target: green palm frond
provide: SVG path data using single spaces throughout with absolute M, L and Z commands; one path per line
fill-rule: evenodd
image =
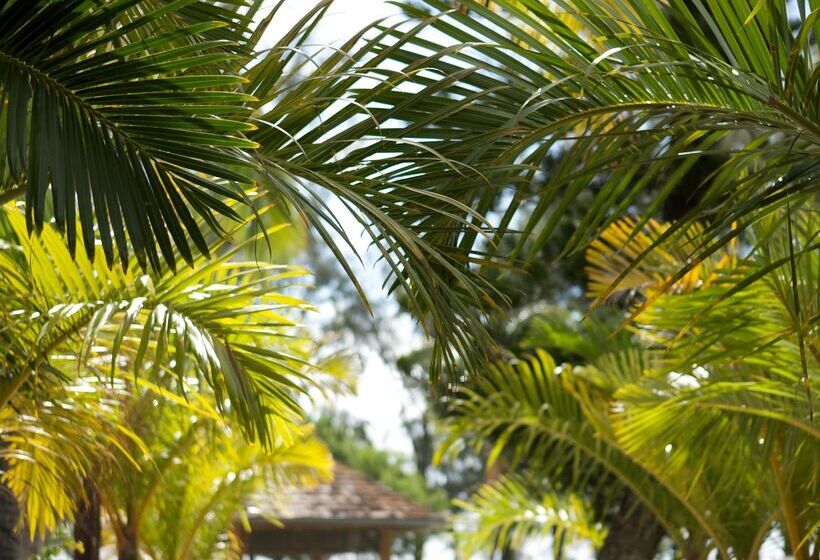
M 215 391 L 220 410 L 238 417 L 250 437 L 267 441 L 302 412 L 296 396 L 312 384 L 309 343 L 294 336 L 297 326 L 288 313 L 310 308 L 298 298 L 273 289 L 284 289 L 300 281 L 306 271 L 296 267 L 266 265 L 236 259 L 241 246 L 220 252 L 220 257 L 208 260 L 198 257 L 197 267 L 153 278 L 143 274 L 134 258 L 125 271 L 108 269 L 100 258 L 92 262 L 79 247 L 72 261 L 68 247 L 57 231 L 46 225 L 38 236 L 27 236 L 23 216 L 15 209 L 6 209 L 4 216 L 16 235 L 17 245 L 7 246 L 0 256 L 3 301 L 2 312 L 7 320 L 0 334 L 7 343 L 2 368 L 9 373 L 2 386 L 3 405 L 9 403 L 17 393 L 45 375 L 69 380 L 86 367 L 103 379 L 121 370 L 137 377 L 174 379 L 171 388 L 183 393 L 199 386 Z M 96 245 L 97 257 L 105 249 Z
M 791 545 L 805 555 L 817 512 L 814 502 L 804 497 L 816 495 L 815 465 L 820 438 L 813 416 L 819 404 L 815 388 L 818 373 L 817 332 L 808 318 L 815 316 L 818 304 L 817 281 L 816 219 L 812 211 L 777 212 L 755 225 L 750 233 L 751 249 L 721 260 L 709 280 L 692 287 L 691 291 L 668 293 L 652 301 L 629 326 L 640 336 L 664 348 L 662 367 L 638 384 L 622 387 L 614 396 L 624 403 L 622 410 L 610 416 L 617 439 L 628 454 L 680 481 L 705 478 L 712 493 L 736 511 L 724 514 L 736 517 L 735 533 L 747 536 L 737 544 L 738 555 L 756 554 L 756 550 L 744 548 L 761 541 L 756 536 L 768 530 L 766 519 L 773 511 L 781 515 Z M 743 469 L 727 469 L 725 465 L 743 465 Z M 751 501 L 741 505 L 740 495 Z M 757 522 L 741 526 L 755 517 Z
M 509 546 L 518 551 L 528 538 L 552 536 L 554 542 L 570 543 L 582 539 L 589 541 L 597 548 L 602 544 L 604 533 L 602 526 L 592 520 L 582 499 L 573 495 L 566 497 L 544 492 L 543 488 L 535 488 L 519 475 L 508 475 L 481 486 L 468 501 L 457 500 L 455 504 L 465 512 L 459 516 L 468 529 L 456 533 L 460 553 L 466 558 L 482 551 L 493 553 L 498 549 Z
M 247 135 L 261 146 L 256 153 L 264 170 L 260 181 L 272 196 L 286 200 L 338 257 L 361 292 L 353 266 L 344 259 L 344 248 L 354 247 L 347 228 L 335 209 L 339 205 L 358 223 L 372 241 L 372 248 L 390 273 L 385 285 L 388 292 L 406 294 L 409 306 L 429 334 L 434 334 L 437 345 L 434 367 L 462 359 L 475 369 L 488 340 L 482 322 L 482 313 L 503 306 L 503 296 L 476 270 L 483 265 L 497 265 L 482 246 L 491 239 L 492 229 L 484 214 L 491 207 L 478 205 L 482 197 L 494 198 L 498 189 L 486 175 L 447 150 L 454 140 L 448 137 L 446 114 L 431 113 L 424 127 L 406 128 L 399 123 L 400 111 L 383 107 L 385 100 L 425 68 L 422 60 L 403 70 L 393 69 L 391 57 L 400 55 L 402 43 L 386 47 L 382 41 L 390 34 L 373 25 L 356 33 L 340 46 L 316 52 L 306 49 L 294 49 L 291 43 L 281 42 L 272 48 L 270 54 L 248 70 L 248 91 L 263 101 L 253 117 L 259 128 Z M 441 130 L 440 138 L 424 129 Z
M 444 451 L 465 439 L 480 447 L 489 441 L 493 444 L 488 460 L 491 465 L 503 453 L 510 459 L 512 467 L 521 466 L 541 477 L 554 481 L 567 481 L 565 485 L 556 487 L 557 492 L 593 489 L 600 499 L 611 500 L 622 488 L 629 488 L 663 524 L 669 535 L 685 549 L 687 537 L 693 539 L 704 533 L 709 534 L 720 548 L 726 546 L 724 528 L 703 518 L 697 502 L 663 478 L 663 470 L 655 470 L 629 456 L 618 444 L 607 417 L 607 411 L 614 404 L 604 388 L 591 381 L 596 376 L 582 372 L 574 373 L 570 367 L 558 368 L 544 351 L 536 351 L 535 355 L 510 363 L 496 363 L 453 403 L 450 437 L 443 447 Z M 681 527 L 687 527 L 687 536 L 680 532 Z
M 40 227 L 51 215 L 66 234 L 72 254 L 79 234 L 89 255 L 97 238 L 110 266 L 117 253 L 124 267 L 132 249 L 142 267 L 160 269 L 163 259 L 173 267 L 179 258 L 192 263 L 194 247 L 203 254 L 211 252 L 202 225 L 221 232 L 222 217 L 245 215 L 229 201 L 245 200 L 244 191 L 259 190 L 306 221 L 336 256 L 358 288 L 357 275 L 343 248 L 353 240 L 327 198 L 334 199 L 360 223 L 389 271 L 388 291 L 406 293 L 411 309 L 438 342 L 435 366 L 464 359 L 474 370 L 488 341 L 481 314 L 503 304 L 503 299 L 477 268 L 496 264 L 485 248 L 494 231 L 484 217 L 499 191 L 487 173 L 446 148 L 454 138 L 429 137 L 429 130 L 448 130 L 447 113 L 432 113 L 421 128 L 396 126 L 401 112 L 374 107 L 425 69 L 423 59 L 404 70 L 391 69 L 393 55 L 400 56 L 403 42 L 386 48 L 383 41 L 402 26 L 398 23 L 387 32 L 371 26 L 352 34 L 342 46 L 318 51 L 305 43 L 332 1 L 322 0 L 307 8 L 299 22 L 268 50 L 258 44 L 271 19 L 280 16 L 282 1 L 265 11 L 259 2 L 121 0 L 100 6 L 80 0 L 69 2 L 8 2 L 4 8 L 5 33 L 0 48 L 2 183 L 7 200 L 25 191 L 29 231 Z M 12 23 L 29 18 L 32 24 L 18 28 Z
M 209 249 L 192 212 L 208 219 L 213 212 L 235 215 L 224 202 L 225 197 L 241 200 L 243 194 L 230 183 L 252 183 L 254 167 L 246 152 L 256 145 L 241 135 L 254 127 L 245 120 L 248 95 L 236 90 L 246 79 L 221 70 L 238 55 L 240 32 L 226 32 L 218 39 L 211 31 L 232 26 L 210 3 L 194 1 L 164 3 L 155 9 L 135 0 L 121 0 L 101 5 L 80 0 L 65 2 L 6 2 L 0 15 L 0 78 L 5 145 L 0 164 L 17 189 L 25 189 L 28 231 L 39 230 L 48 216 L 53 216 L 58 228 L 65 231 L 72 254 L 79 233 L 88 255 L 95 255 L 95 240 L 101 240 L 106 263 L 113 264 L 116 249 L 124 268 L 131 248 L 142 267 L 160 268 L 160 255 L 173 267 L 179 256 L 192 263 L 190 243 L 207 256 Z
M 519 256 L 534 235 L 534 247 L 547 242 L 564 212 L 583 192 L 594 199 L 566 250 L 581 249 L 601 231 L 631 209 L 648 190 L 652 196 L 639 227 L 651 219 L 675 191 L 691 202 L 661 240 L 682 235 L 697 221 L 703 229 L 681 270 L 684 274 L 763 216 L 786 208 L 816 205 L 820 148 L 817 40 L 811 32 L 818 20 L 817 6 L 809 13 L 801 2 L 797 14 L 791 14 L 788 1 L 708 0 L 694 4 L 678 0 L 563 0 L 552 2 L 498 0 L 489 3 L 465 0 L 458 11 L 442 0 L 424 1 L 429 11 L 407 2 L 402 7 L 430 32 L 408 33 L 385 27 L 383 32 L 400 46 L 383 48 L 408 74 L 399 88 L 374 99 L 409 131 L 437 140 L 436 149 L 450 159 L 466 162 L 492 179 L 514 187 L 518 195 L 503 200 L 500 236 L 524 209 L 529 209 L 515 255 Z M 719 165 L 703 184 L 687 184 L 688 170 L 708 163 L 705 158 L 718 158 Z M 473 208 L 486 213 L 493 195 L 486 189 Z M 540 174 L 548 155 L 557 158 L 545 179 Z M 444 115 L 428 128 L 429 115 Z
M 683 526 L 690 537 L 679 540 L 681 548 L 699 556 L 716 549 L 723 557 L 755 558 L 772 527 L 779 526 L 797 557 L 808 558 L 815 532 L 817 483 L 815 474 L 820 437 L 812 416 L 817 407 L 817 331 L 812 320 L 818 305 L 815 213 L 803 208 L 774 211 L 754 225 L 738 243 L 723 249 L 682 280 L 676 271 L 687 250 L 668 239 L 656 245 L 668 228 L 667 224 L 621 221 L 612 226 L 588 252 L 590 269 L 595 273 L 597 295 L 608 292 L 614 278 L 624 278 L 623 288 L 633 291 L 638 301 L 628 311 L 625 331 L 601 344 L 599 353 L 578 354 L 574 341 L 570 348 L 587 361 L 583 366 L 557 368 L 545 354 L 494 366 L 454 403 L 453 439 L 474 437 L 475 446 L 492 442 L 491 462 L 503 452 L 513 465 L 537 473 L 556 485 L 571 476 L 573 491 L 599 492 L 591 478 L 579 477 L 577 456 L 594 457 L 594 465 L 631 489 L 675 538 Z M 531 341 L 555 341 L 555 322 L 541 322 L 549 331 L 546 336 L 530 335 Z M 658 249 L 635 267 L 630 257 L 655 244 Z M 592 441 L 607 451 L 591 456 Z

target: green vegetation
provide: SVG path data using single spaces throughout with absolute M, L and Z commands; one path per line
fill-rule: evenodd
M 430 489 L 424 477 L 413 469 L 407 458 L 395 453 L 377 449 L 367 435 L 364 426 L 351 420 L 343 415 L 329 415 L 320 417 L 316 424 L 316 434 L 327 446 L 334 458 L 396 491 L 435 511 L 446 511 L 449 501 L 446 494 L 440 489 Z
M 240 553 L 233 526 L 246 496 L 264 486 L 319 479 L 328 472 L 328 452 L 305 425 L 303 405 L 313 389 L 333 391 L 342 367 L 300 324 L 309 306 L 307 271 L 289 264 L 303 229 L 337 260 L 350 288 L 364 298 L 353 260 L 344 258 L 354 241 L 332 209 L 339 204 L 358 222 L 385 269 L 384 287 L 418 322 L 431 344 L 401 364 L 409 384 L 430 398 L 414 471 L 393 455 L 375 450 L 359 427 L 322 419 L 317 433 L 340 460 L 439 510 L 448 495 L 460 497 L 462 552 L 512 556 L 534 535 L 550 537 L 556 559 L 574 539 L 592 542 L 599 558 L 651 559 L 663 549 L 680 558 L 756 558 L 767 538 L 781 536 L 783 552 L 799 560 L 819 555 L 817 381 L 820 368 L 820 256 L 817 219 L 820 178 L 820 2 L 816 0 L 426 0 L 399 3 L 406 17 L 372 24 L 331 49 L 308 46 L 332 0 L 301 6 L 303 17 L 268 49 L 261 46 L 269 26 L 290 5 L 252 0 L 0 0 L 0 560 L 17 560 L 22 519 L 34 536 L 73 525 L 81 559 L 95 560 L 101 540 L 115 545 L 119 559 L 227 557 Z M 435 445 L 443 439 L 442 456 L 486 464 L 484 485 L 469 489 L 470 472 L 443 492 L 426 480 Z

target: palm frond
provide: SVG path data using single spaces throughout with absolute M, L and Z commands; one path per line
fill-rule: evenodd
M 566 497 L 544 492 L 543 488 L 534 488 L 522 477 L 515 475 L 506 475 L 493 482 L 482 485 L 467 501 L 458 500 L 454 503 L 464 511 L 459 516 L 468 529 L 455 533 L 460 553 L 468 558 L 479 552 L 488 551 L 492 554 L 497 550 L 507 546 L 519 551 L 528 538 L 552 536 L 553 543 L 562 542 L 569 544 L 582 539 L 592 543 L 597 548 L 602 544 L 604 533 L 601 524 L 593 521 L 582 499 L 576 496 Z
M 111 266 L 117 253 L 124 268 L 131 248 L 142 267 L 160 268 L 160 255 L 173 268 L 179 256 L 192 263 L 191 242 L 203 255 L 210 250 L 191 211 L 208 219 L 213 212 L 236 216 L 224 202 L 225 198 L 242 199 L 242 193 L 231 184 L 252 182 L 255 168 L 246 151 L 256 146 L 241 135 L 254 127 L 246 121 L 246 104 L 251 97 L 235 89 L 245 78 L 219 70 L 238 55 L 240 31 L 231 32 L 231 20 L 225 21 L 220 9 L 198 1 L 165 3 L 155 9 L 135 0 L 121 0 L 100 5 L 75 0 L 67 2 L 8 2 L 3 5 L 0 33 L 0 79 L 5 146 L 0 163 L 17 188 L 25 188 L 28 231 L 39 230 L 50 215 L 65 233 L 73 255 L 79 232 L 88 255 L 95 256 L 95 240 L 101 241 L 105 260 Z
M 712 537 L 717 548 L 725 547 L 726 532 L 714 519 L 706 520 L 698 502 L 664 478 L 663 472 L 633 459 L 619 446 L 607 417 L 607 411 L 613 404 L 610 397 L 580 372 L 576 374 L 568 367 L 558 368 L 546 353 L 537 349 L 535 355 L 510 363 L 497 363 L 478 381 L 474 389 L 465 389 L 462 396 L 453 402 L 451 432 L 443 450 L 467 440 L 479 447 L 490 441 L 492 446 L 488 460 L 491 464 L 504 452 L 512 468 L 522 466 L 557 485 L 559 481 L 567 481 L 554 489 L 558 492 L 582 492 L 591 487 L 601 500 L 612 499 L 622 488 L 629 488 L 661 522 L 670 536 L 685 548 L 687 538 L 697 538 L 702 531 Z M 686 526 L 688 537 L 679 531 Z
M 709 0 L 693 5 L 682 0 L 659 3 L 652 0 L 565 0 L 551 3 L 531 1 L 460 2 L 465 10 L 449 10 L 449 3 L 439 0 L 424 1 L 429 12 L 411 3 L 401 6 L 430 32 L 403 33 L 394 28 L 381 28 L 392 43 L 382 48 L 395 63 L 403 65 L 402 86 L 370 100 L 452 160 L 464 162 L 519 192 L 503 205 L 498 233 L 501 237 L 525 207 L 530 209 L 514 256 L 522 256 L 533 235 L 535 248 L 549 240 L 563 212 L 584 192 L 594 199 L 566 250 L 580 249 L 623 215 L 650 189 L 652 193 L 642 227 L 676 191 L 691 202 L 681 210 L 682 218 L 666 229 L 666 237 L 678 236 L 697 223 L 704 229 L 682 271 L 690 270 L 760 219 L 787 206 L 806 207 L 816 203 L 819 144 L 816 40 L 809 31 L 816 24 L 817 14 L 801 11 L 798 21 L 789 20 L 787 2 Z M 687 184 L 687 171 L 713 157 L 721 162 L 703 184 Z M 546 178 L 539 174 L 548 155 L 561 156 Z M 489 207 L 478 194 L 476 209 L 485 213 Z M 441 76 L 458 76 L 450 83 Z
M 267 449 L 256 443 L 248 442 L 221 420 L 193 413 L 184 404 L 165 401 L 156 405 L 150 392 L 125 402 L 133 428 L 145 441 L 149 451 L 140 462 L 141 476 L 135 479 L 132 471 L 111 470 L 104 461 L 99 467 L 111 473 L 99 486 L 114 526 L 139 527 L 139 546 L 154 557 L 175 560 L 212 557 L 222 552 L 229 534 L 245 514 L 245 508 L 256 494 L 296 484 L 309 484 L 329 479 L 332 473 L 332 459 L 323 444 L 314 437 L 310 428 L 305 426 L 294 427 L 291 438 L 278 438 L 275 444 Z M 201 405 L 207 407 L 210 400 L 206 395 Z
M 301 299 L 273 290 L 274 285 L 284 290 L 306 274 L 302 269 L 234 260 L 240 245 L 209 261 L 199 256 L 196 268 L 152 278 L 143 274 L 135 258 L 125 271 L 108 269 L 100 258 L 92 262 L 79 247 L 73 259 L 60 233 L 46 225 L 38 236 L 28 237 L 23 216 L 14 208 L 3 214 L 15 233 L 19 246 L 9 246 L 0 256 L 0 274 L 4 280 L 2 313 L 10 319 L 2 333 L 9 344 L 2 363 L 9 374 L 2 387 L 4 404 L 39 375 L 57 375 L 68 380 L 87 367 L 104 379 L 121 369 L 136 377 L 175 379 L 174 389 L 184 393 L 199 385 L 215 391 L 220 410 L 240 419 L 249 437 L 269 441 L 279 422 L 289 422 L 302 411 L 295 395 L 310 387 L 309 343 L 294 336 L 297 326 L 287 311 L 310 309 Z M 96 245 L 97 256 L 105 249 Z
M 117 400 L 123 398 L 124 388 L 107 386 L 87 377 L 72 385 L 38 390 L 41 400 L 17 400 L 14 407 L 4 407 L 0 413 L 0 436 L 3 442 L 0 455 L 6 468 L 2 475 L 3 482 L 12 490 L 22 507 L 23 515 L 33 538 L 36 533 L 41 537 L 64 521 L 73 518 L 77 506 L 84 497 L 85 481 L 93 477 L 99 461 L 107 461 L 112 467 L 132 471 L 138 467 L 137 459 L 148 451 L 141 439 L 126 424 Z

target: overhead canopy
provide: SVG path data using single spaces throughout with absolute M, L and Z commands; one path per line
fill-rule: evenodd
M 281 527 L 258 515 L 249 516 L 252 530 L 246 541 L 246 553 L 253 555 L 275 556 L 308 554 L 317 559 L 330 554 L 348 552 L 379 552 L 382 558 L 388 558 L 393 539 L 399 533 L 423 531 L 442 527 L 444 519 L 418 503 L 367 477 L 363 474 L 337 461 L 333 482 L 312 488 L 293 488 L 277 496 L 277 505 L 259 503 L 261 509 L 275 512 Z

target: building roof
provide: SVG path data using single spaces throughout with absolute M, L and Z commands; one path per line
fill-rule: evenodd
M 277 504 L 274 509 L 276 518 L 284 525 L 284 529 L 304 527 L 323 528 L 380 528 L 400 530 L 427 529 L 441 526 L 444 521 L 442 517 L 425 507 L 361 473 L 337 461 L 333 481 L 310 488 L 292 488 L 278 495 Z M 263 519 L 251 517 L 251 523 L 258 528 L 266 523 Z

